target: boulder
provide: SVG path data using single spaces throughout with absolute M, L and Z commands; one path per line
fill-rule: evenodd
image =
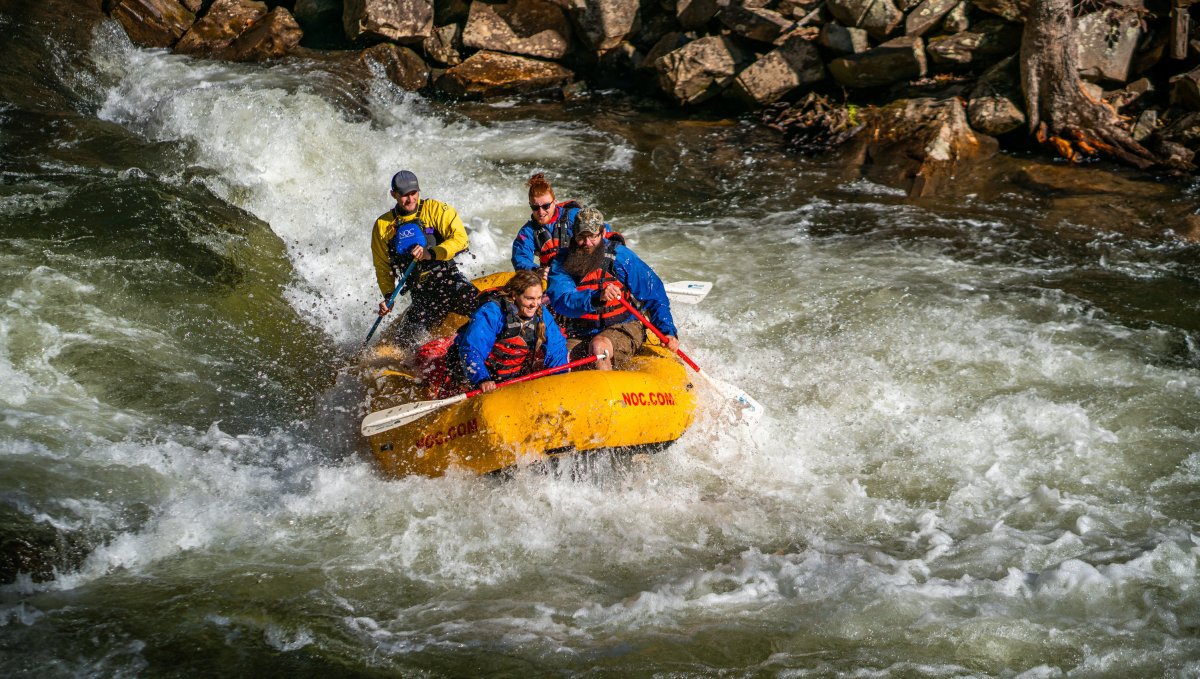
M 775 11 L 788 18 L 796 20 L 802 19 L 822 4 L 824 0 L 780 0 L 775 6 Z
M 1122 83 L 1128 81 L 1134 56 L 1141 33 L 1141 19 L 1138 13 L 1109 9 L 1085 15 L 1076 19 L 1074 36 L 1077 48 L 1079 73 L 1082 77 L 1092 81 L 1106 80 Z
M 688 43 L 689 39 L 685 34 L 678 32 L 670 32 L 661 37 L 646 53 L 638 66 L 639 69 L 655 69 L 657 60 L 668 53 L 681 47 Z
M 828 21 L 821 26 L 818 41 L 820 45 L 837 54 L 857 54 L 865 52 L 870 49 L 869 37 L 866 31 L 862 29 L 845 27 L 835 21 Z
M 1015 57 L 1008 57 L 982 74 L 970 94 L 967 113 L 970 124 L 973 129 L 989 135 L 1000 135 L 1016 129 L 1027 121 L 1021 102 L 1023 98 L 1020 85 L 1018 64 Z
M 924 43 L 920 37 L 903 36 L 884 43 L 864 53 L 837 58 L 829 62 L 829 70 L 837 82 L 845 87 L 858 88 L 876 87 L 909 80 L 924 76 L 927 71 Z
M 169 47 L 175 44 L 187 31 L 195 21 L 195 14 L 175 0 L 117 0 L 110 6 L 110 15 L 119 22 L 133 43 L 147 47 Z
M 344 0 L 342 20 L 346 37 L 354 41 L 367 43 L 389 41 L 405 44 L 419 44 L 432 34 L 433 26 L 433 0 Z
M 293 51 L 298 45 L 303 33 L 298 23 L 284 7 L 277 7 L 256 21 L 237 37 L 225 48 L 212 54 L 216 58 L 231 61 L 259 61 L 281 57 Z
M 865 29 L 876 40 L 885 40 L 904 19 L 904 14 L 893 4 L 892 0 L 826 0 L 826 6 L 835 19 L 846 26 Z
M 558 64 L 520 56 L 491 51 L 480 51 L 445 72 L 435 83 L 438 88 L 451 95 L 474 99 L 483 99 L 522 94 L 562 87 L 573 80 L 575 73 Z
M 675 13 L 680 26 L 686 30 L 697 30 L 702 28 L 716 16 L 717 12 L 728 5 L 728 0 L 676 0 Z
M 966 70 L 986 66 L 1015 53 L 1020 49 L 1022 26 L 994 19 L 989 19 L 980 22 L 971 29 L 951 36 L 940 36 L 931 38 L 927 46 L 927 51 L 933 70 L 940 72 Z
M 1143 77 L 1128 84 L 1126 87 L 1111 94 L 1106 99 L 1113 107 L 1119 110 L 1124 108 L 1146 95 L 1155 91 L 1153 83 L 1147 78 Z
M 444 25 L 453 23 L 458 24 L 464 23 L 469 13 L 469 8 L 472 0 L 434 0 L 434 14 L 438 22 Z M 566 9 L 566 3 L 558 3 L 563 5 Z
M 720 93 L 736 76 L 740 67 L 746 60 L 746 55 L 726 36 L 707 36 L 688 43 L 659 58 L 655 63 L 660 87 L 680 105 L 693 105 L 706 100 Z
M 810 41 L 797 36 L 788 40 L 782 45 L 763 56 L 738 74 L 728 91 L 735 97 L 752 106 L 764 106 L 775 102 L 804 86 L 818 82 L 825 78 L 825 67 L 816 49 Z
M 331 23 L 338 24 L 343 11 L 343 0 L 296 0 L 293 10 L 293 15 L 306 30 L 310 26 L 315 27 Z
M 1158 125 L 1158 114 L 1156 110 L 1152 109 L 1145 109 L 1138 117 L 1131 131 L 1131 137 L 1137 142 L 1142 143 L 1154 132 Z
M 948 12 L 942 20 L 941 31 L 948 34 L 953 34 L 969 30 L 971 24 L 969 17 L 970 3 L 966 0 L 961 0 L 957 5 Z
M 971 4 L 978 9 L 997 16 L 1011 22 L 1022 22 L 1032 0 L 972 0 Z
M 1200 110 L 1200 67 L 1169 78 L 1169 98 L 1171 104 L 1195 111 Z
M 953 9 L 959 4 L 959 0 L 921 0 L 917 6 L 907 16 L 905 20 L 905 34 L 912 36 L 922 36 L 934 27 Z
M 570 23 L 564 11 L 560 6 L 546 0 L 513 0 L 500 4 L 491 4 L 476 0 L 471 5 L 467 21 L 462 32 L 462 43 L 465 47 L 531 56 L 554 60 L 561 59 L 569 50 L 571 34 Z
M 369 68 L 374 64 L 381 68 L 388 79 L 405 90 L 416 91 L 426 87 L 430 80 L 430 69 L 421 57 L 410 48 L 389 43 L 382 43 L 363 50 L 359 56 L 359 61 Z
M 451 23 L 434 29 L 430 36 L 422 44 L 427 57 L 441 64 L 448 66 L 454 66 L 462 62 L 461 51 L 461 30 L 459 25 Z
M 571 3 L 570 15 L 584 43 L 592 49 L 602 53 L 618 45 L 633 32 L 638 16 L 639 0 L 563 0 Z
M 734 34 L 744 38 L 765 43 L 773 43 L 792 27 L 794 22 L 771 10 L 732 4 L 718 15 L 719 20 Z
M 864 129 L 849 142 L 845 151 L 852 163 L 858 166 L 863 176 L 875 182 L 904 189 L 913 198 L 933 196 L 942 191 L 960 174 L 993 157 L 998 151 L 998 142 L 992 137 L 974 132 L 968 124 L 962 100 L 954 98 L 901 100 L 879 109 L 869 109 L 858 113 L 864 122 Z
M 176 44 L 173 48 L 175 52 L 185 54 L 211 54 L 227 47 L 252 24 L 267 14 L 267 7 L 265 3 L 254 0 L 214 0 L 206 13 L 192 25 L 188 31 Z

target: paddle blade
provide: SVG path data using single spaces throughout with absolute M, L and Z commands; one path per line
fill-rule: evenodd
M 738 403 L 742 408 L 741 415 L 744 420 L 751 424 L 757 423 L 762 417 L 765 411 L 762 405 L 750 395 L 733 385 L 713 377 L 701 369 L 697 373 L 702 377 L 715 389 L 725 397 Z
M 665 289 L 668 297 L 672 303 L 696 304 L 703 300 L 712 289 L 714 283 L 705 281 L 680 281 L 665 284 Z
M 365 436 L 371 436 L 410 423 L 442 408 L 467 399 L 467 394 L 461 394 L 445 399 L 410 403 L 369 414 L 363 420 L 361 424 L 361 433 Z

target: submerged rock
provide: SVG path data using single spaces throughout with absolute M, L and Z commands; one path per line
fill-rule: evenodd
M 912 99 L 893 103 L 881 108 L 862 112 L 865 128 L 849 142 L 844 156 L 866 177 L 881 184 L 903 188 L 913 198 L 937 195 L 958 174 L 975 164 L 993 157 L 1000 150 L 997 140 L 991 136 L 975 133 L 968 124 L 963 102 L 959 99 Z

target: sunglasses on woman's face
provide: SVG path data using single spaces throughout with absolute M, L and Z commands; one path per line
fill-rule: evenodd
M 530 204 L 531 210 L 535 211 L 549 211 L 552 207 L 554 205 L 553 201 L 542 204 Z

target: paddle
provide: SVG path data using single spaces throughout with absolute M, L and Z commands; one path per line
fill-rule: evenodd
M 415 266 L 417 260 L 413 259 L 408 265 L 397 283 L 395 288 L 388 298 L 386 302 L 389 309 L 393 306 L 395 300 L 407 279 L 411 273 Z M 384 317 L 383 315 L 379 315 L 372 326 L 365 339 L 363 345 L 364 349 L 368 345 L 373 335 L 376 331 Z
M 680 348 L 674 352 L 690 367 L 722 395 L 732 400 L 738 401 L 743 407 L 743 415 L 749 423 L 757 422 L 761 417 L 764 411 L 763 407 L 753 398 L 735 386 L 717 379 L 709 375 L 703 370 L 688 356 Z M 666 336 L 656 327 L 639 311 L 629 304 L 625 298 L 621 297 L 618 301 L 630 312 L 666 346 L 667 342 Z
M 476 389 L 444 399 L 409 403 L 373 413 L 365 417 L 361 424 L 361 431 L 364 436 L 371 436 L 414 421 L 444 407 L 475 397 L 484 392 L 480 389 Z M 585 365 L 607 356 L 603 353 L 590 356 L 553 368 L 548 368 L 497 384 L 497 389 L 518 383 L 528 381 L 549 375 L 562 372 Z
M 664 285 L 667 295 L 671 302 L 690 304 L 696 304 L 703 300 L 712 289 L 714 283 L 705 281 L 678 281 Z

